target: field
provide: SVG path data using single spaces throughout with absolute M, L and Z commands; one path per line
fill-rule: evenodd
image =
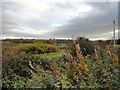
M 41 54 L 41 57 L 47 59 L 52 59 L 62 56 L 62 52 L 60 50 L 59 52 L 55 52 L 43 54 Z
M 72 89 L 74 88 L 81 89 L 79 88 L 84 88 L 89 90 L 91 88 L 107 88 L 112 90 L 117 89 L 120 87 L 119 73 L 119 66 L 118 60 L 120 55 L 118 50 L 120 47 L 120 45 L 113 46 L 112 44 L 106 41 L 91 41 L 87 39 L 76 38 L 78 39 L 71 41 L 73 40 L 54 40 L 54 42 L 50 40 L 26 40 L 22 39 L 14 40 L 3 40 L 2 53 L 2 69 L 3 67 L 2 84 L 3 88 L 41 88 L 45 89 L 54 90 L 64 88 Z

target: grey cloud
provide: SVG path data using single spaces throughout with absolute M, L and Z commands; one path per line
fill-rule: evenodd
M 66 1 L 66 3 L 62 2 L 63 3 L 56 2 L 55 5 L 56 7 L 66 9 L 70 9 L 74 7 L 72 2 L 71 4 L 69 1 Z
M 29 20 L 26 22 L 26 26 L 27 26 L 33 29 L 38 30 L 42 29 L 46 29 L 51 25 L 47 22 L 45 22 L 40 20 L 32 19 L 34 20 Z
M 91 5 L 93 7 L 94 11 L 90 12 L 89 11 L 85 17 L 82 17 L 78 16 L 73 19 L 68 21 L 66 24 L 59 27 L 56 27 L 56 30 L 52 31 L 54 32 L 51 31 L 52 27 L 50 26 L 52 21 L 53 21 L 57 20 L 55 18 L 57 17 L 52 16 L 52 14 L 49 18 L 49 12 L 46 11 L 45 15 L 43 14 L 45 17 L 45 19 L 44 21 L 41 17 L 40 19 L 36 17 L 37 18 L 30 18 L 32 19 L 25 21 L 20 19 L 22 18 L 16 18 L 17 14 L 16 13 L 19 11 L 23 11 L 27 10 L 23 7 L 19 6 L 19 4 L 15 3 L 5 3 L 1 6 L 3 6 L 3 13 L 2 17 L 3 19 L 2 23 L 3 23 L 2 29 L 3 31 L 3 35 L 7 36 L 24 37 L 41 38 L 52 38 L 50 37 L 59 38 L 70 38 L 73 36 L 71 35 L 78 36 L 84 36 L 90 38 L 101 38 L 103 37 L 102 34 L 113 31 L 112 30 L 112 20 L 110 14 L 108 10 L 108 7 L 106 2 L 86 2 L 87 5 Z M 13 29 L 18 29 L 23 30 L 24 28 L 24 27 L 33 29 L 33 30 L 37 31 L 47 29 L 52 32 L 47 33 L 43 35 L 36 35 L 28 33 L 25 33 L 13 31 Z M 73 9 L 75 6 L 71 4 L 73 3 L 67 2 L 65 3 L 55 3 L 55 7 L 53 8 L 65 9 Z M 118 19 L 118 15 L 117 3 L 110 3 L 111 10 L 114 17 L 117 22 Z M 10 13 L 7 13 L 7 10 L 12 12 L 16 14 L 15 15 L 15 16 Z M 113 36 L 106 36 L 107 38 L 111 38 Z M 37 12 L 38 16 L 42 13 Z M 53 12 L 53 15 L 54 15 L 55 12 Z M 22 13 L 21 14 L 22 16 Z M 117 28 L 117 25 L 116 26 Z
M 84 18 L 79 17 L 79 16 L 72 20 L 68 22 L 69 23 L 65 25 L 57 28 L 56 31 L 56 32 L 51 33 L 51 36 L 57 37 L 61 37 L 70 38 L 73 36 L 71 35 L 78 36 L 85 36 L 91 38 L 100 38 L 104 37 L 101 35 L 107 32 L 111 32 L 113 30 L 111 17 L 108 10 L 107 4 L 105 2 L 97 3 L 99 2 L 94 2 L 92 3 L 87 3 L 90 5 L 94 8 L 98 8 L 95 10 L 99 10 L 99 12 L 95 11 L 93 11 L 90 13 Z M 118 4 L 116 3 L 110 3 L 112 4 L 111 7 L 112 5 L 111 9 L 113 14 L 115 18 L 115 20 L 118 20 L 117 15 L 118 15 L 117 12 L 118 8 L 117 10 L 117 5 L 116 7 L 114 6 Z M 113 36 L 108 36 L 110 37 L 106 37 L 106 38 L 110 38 Z M 117 23 L 116 26 L 117 28 Z
M 16 12 L 24 10 L 22 11 L 25 11 L 25 9 L 18 4 L 14 2 L 6 2 L 2 4 L 2 32 L 3 36 L 8 36 L 23 37 L 29 37 L 27 36 L 32 37 L 38 37 L 36 38 L 40 37 L 40 35 L 38 36 L 33 34 L 29 34 L 29 32 L 31 32 L 30 30 L 27 35 L 27 32 L 26 34 L 21 32 L 17 32 L 12 29 L 24 30 L 26 28 L 34 29 L 36 31 L 43 29 L 49 28 L 48 27 L 49 25 L 50 24 L 41 20 L 37 19 L 37 16 L 34 20 L 34 18 L 32 18 L 29 20 L 25 21 L 20 18 L 16 17 L 18 16 L 18 13 Z M 22 12 L 21 15 L 23 18 L 24 16 L 24 15 L 22 16 Z

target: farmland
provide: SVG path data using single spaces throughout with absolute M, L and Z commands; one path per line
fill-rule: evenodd
M 70 88 L 68 89 L 75 88 L 106 88 L 111 89 L 115 88 L 118 89 L 120 85 L 119 74 L 119 66 L 120 66 L 118 62 L 119 54 L 118 50 L 120 46 L 119 45 L 113 46 L 111 42 L 105 41 L 91 41 L 85 38 L 78 38 L 75 40 L 51 40 L 53 39 L 47 40 L 29 40 L 25 39 L 11 40 L 3 40 L 2 53 L 2 69 L 3 67 L 2 84 L 3 88 L 40 88 L 54 90 L 62 88 Z

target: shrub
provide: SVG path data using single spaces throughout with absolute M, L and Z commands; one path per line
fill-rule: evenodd
M 111 46 L 103 50 L 97 49 L 95 49 L 94 54 L 90 56 L 83 56 L 83 54 L 81 48 L 80 49 L 79 44 L 75 44 L 75 50 L 76 56 L 71 55 L 68 51 L 68 53 L 65 53 L 65 56 L 64 60 L 57 63 L 57 62 L 52 65 L 53 69 L 53 75 L 58 76 L 61 78 L 60 81 L 63 85 L 64 83 L 63 88 L 65 84 L 67 84 L 67 88 L 100 88 L 109 88 L 111 89 L 115 88 L 119 88 L 120 82 L 119 78 L 118 63 L 118 57 L 114 51 L 114 48 L 111 48 Z
M 25 87 L 25 83 L 27 79 L 18 75 L 17 75 L 13 72 L 11 71 L 13 70 L 9 70 L 9 74 L 11 74 L 7 76 L 3 76 L 2 81 L 2 88 L 5 89 L 9 89 L 12 88 L 10 89 L 15 88 L 24 88 Z
M 90 55 L 94 54 L 94 48 L 95 48 L 93 43 L 88 40 L 88 39 L 80 37 L 79 37 L 75 40 L 77 44 L 79 44 L 80 47 L 82 52 L 83 52 L 83 56 Z M 76 44 L 72 43 L 71 43 L 68 48 L 70 49 L 68 50 L 70 50 L 72 55 L 75 56 L 76 56 L 75 50 L 76 50 L 74 45 Z
M 76 40 L 76 44 L 77 42 L 80 46 L 81 50 L 82 51 L 84 56 L 88 55 L 86 54 L 92 55 L 94 52 L 94 44 L 86 38 L 82 37 L 78 37 Z
M 47 53 L 54 52 L 58 51 L 58 48 L 54 46 L 45 44 L 19 44 L 19 45 L 12 47 L 12 49 L 11 50 L 16 53 L 25 52 L 25 53 L 38 54 L 36 53 L 41 54 Z
M 50 70 L 49 66 L 50 67 L 49 65 L 50 61 L 42 58 L 41 59 L 40 55 L 35 55 L 22 53 L 21 54 L 14 56 L 11 61 L 11 68 L 15 74 L 16 72 L 16 74 L 21 76 L 24 77 L 31 78 L 32 77 L 32 73 L 31 70 L 33 70 L 33 72 L 36 72 L 36 67 L 37 65 L 41 65 L 41 69 L 46 70 Z M 30 66 L 30 62 L 31 60 L 31 64 L 32 64 L 34 68 L 31 68 Z

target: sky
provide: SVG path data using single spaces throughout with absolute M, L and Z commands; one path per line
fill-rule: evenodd
M 44 0 L 15 0 L 14 2 L 12 1 L 1 2 L 2 4 L 2 25 L 0 25 L 2 29 L 1 39 L 12 38 L 10 39 L 19 38 L 25 38 L 44 39 L 54 38 L 61 39 L 66 39 L 74 37 L 81 37 L 83 36 L 90 39 L 91 40 L 96 40 L 101 39 L 103 40 L 108 39 L 112 39 L 113 35 L 113 25 L 112 21 L 115 20 L 116 22 L 116 39 L 118 36 L 118 23 L 117 25 L 118 19 L 118 3 L 116 2 L 111 2 L 111 0 L 107 0 L 109 4 L 107 4 L 106 0 L 102 2 L 95 2 L 95 0 L 91 2 L 86 0 L 79 1 L 77 0 L 58 0 L 60 1 L 54 0 L 50 1 Z M 112 14 L 112 16 L 111 17 L 110 10 Z

